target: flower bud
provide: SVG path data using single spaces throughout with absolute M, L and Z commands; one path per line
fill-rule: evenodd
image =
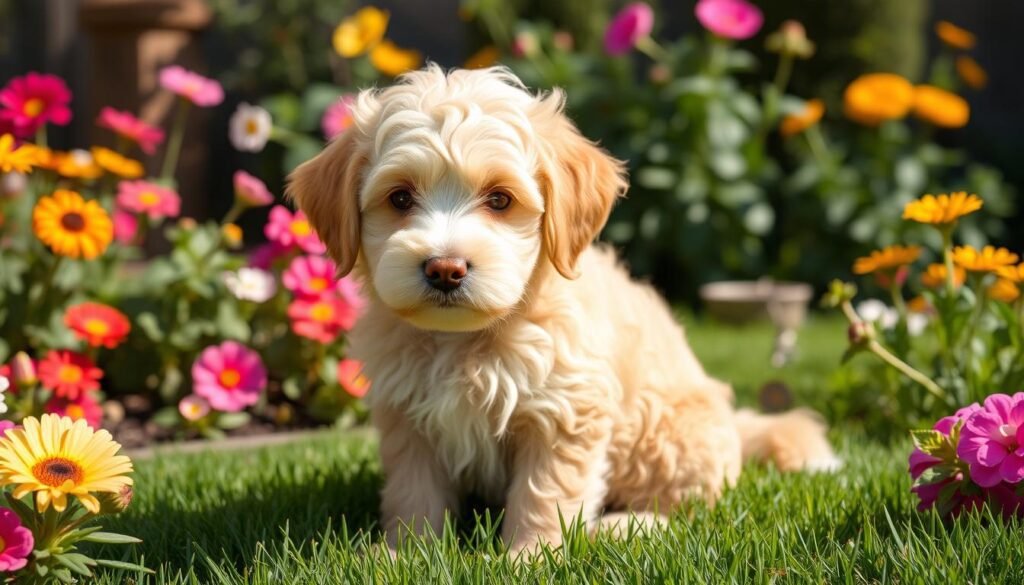
M 20 351 L 15 354 L 11 364 L 11 371 L 13 380 L 18 387 L 23 389 L 33 387 L 38 381 L 35 364 L 32 359 L 23 351 Z
M 130 505 L 133 499 L 134 493 L 133 488 L 128 485 L 123 485 L 117 493 L 104 493 L 100 495 L 100 514 L 117 514 L 126 510 Z
M 177 226 L 181 229 L 185 231 L 191 231 L 195 229 L 198 225 L 197 221 L 193 218 L 189 217 L 183 217 L 179 219 Z
M 803 59 L 809 59 L 815 52 L 815 44 L 807 38 L 805 28 L 800 22 L 793 20 L 784 21 L 777 32 L 770 34 L 766 41 L 766 50 Z
M 237 224 L 231 223 L 226 223 L 221 228 L 222 236 L 226 245 L 230 248 L 237 249 L 241 247 L 243 242 L 243 231 Z
M 651 82 L 657 85 L 663 85 L 670 81 L 672 74 L 670 68 L 662 64 L 658 63 L 651 66 L 648 73 L 649 78 Z
M 569 52 L 573 50 L 574 46 L 574 39 L 571 33 L 560 29 L 553 34 L 552 41 L 553 46 L 558 50 L 565 52 Z
M 514 37 L 512 45 L 512 54 L 518 58 L 529 58 L 535 56 L 539 51 L 539 44 L 535 34 L 529 31 L 520 31 Z
M 866 344 L 875 338 L 875 331 L 872 323 L 864 321 L 858 321 L 851 324 L 848 329 L 848 337 L 851 344 L 855 346 L 861 346 Z

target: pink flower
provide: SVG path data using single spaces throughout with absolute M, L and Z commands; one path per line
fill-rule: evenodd
M 641 2 L 635 2 L 624 7 L 613 19 L 606 31 L 604 39 L 604 45 L 607 53 L 614 56 L 622 55 L 630 51 L 637 43 L 641 39 L 648 36 L 653 28 L 654 20 L 654 12 L 648 4 Z
M 267 242 L 255 248 L 251 253 L 249 257 L 249 265 L 253 267 L 265 270 L 270 270 L 278 259 L 287 255 L 289 250 L 275 242 Z
M 338 283 L 336 276 L 337 269 L 334 262 L 324 256 L 298 256 L 292 260 L 289 266 L 282 274 L 282 282 L 284 286 L 298 297 L 306 299 L 315 299 L 334 289 Z
M 970 465 L 970 476 L 975 483 L 984 488 L 994 487 L 1002 481 L 1014 484 L 1024 480 L 1024 393 L 1018 393 L 1012 396 L 997 394 L 987 397 L 982 409 L 972 414 L 965 422 L 957 449 L 957 455 Z
M 346 276 L 337 282 L 336 290 L 339 295 L 357 314 L 361 314 L 366 305 L 366 301 L 361 292 L 361 288 L 358 282 L 350 276 Z
M 242 170 L 237 170 L 233 176 L 233 183 L 235 196 L 238 201 L 249 207 L 260 207 L 269 205 L 274 202 L 274 198 L 262 180 Z
M 134 242 L 138 231 L 138 216 L 121 209 L 115 209 L 113 216 L 113 221 L 114 237 L 119 243 L 126 244 L 130 244 Z
M 151 219 L 159 219 L 165 217 L 177 217 L 180 213 L 180 196 L 174 191 L 156 184 L 143 181 L 123 181 L 119 184 L 116 200 L 119 207 L 127 211 L 138 213 L 145 213 Z
M 360 361 L 352 359 L 343 359 L 338 362 L 337 373 L 339 383 L 347 393 L 356 398 L 361 398 L 365 396 L 371 385 L 370 380 L 362 374 L 363 365 Z
M 326 293 L 315 299 L 298 298 L 289 305 L 287 312 L 290 319 L 293 332 L 297 335 L 323 343 L 329 343 L 336 339 L 341 332 L 351 329 L 358 316 L 357 311 L 334 293 Z
M 330 141 L 340 135 L 351 126 L 353 122 L 352 109 L 355 99 L 353 95 L 345 95 L 340 98 L 330 105 L 325 111 L 321 121 L 321 126 L 323 134 L 326 140 Z
M 745 0 L 699 0 L 695 9 L 696 17 L 704 27 L 716 35 L 725 38 L 739 40 L 747 39 L 755 35 L 760 29 L 763 23 L 763 15 L 760 9 Z
M 162 69 L 159 74 L 159 82 L 163 88 L 180 96 L 201 107 L 215 106 L 221 103 L 224 98 L 223 88 L 217 81 L 187 70 L 182 67 L 174 65 Z
M 267 383 L 267 372 L 259 355 L 254 351 L 234 341 L 226 341 L 217 346 L 210 346 L 203 350 L 192 366 L 193 387 L 195 394 L 207 400 L 213 409 L 228 412 L 237 412 L 257 402 Z
M 14 78 L 0 91 L 0 118 L 18 137 L 27 137 L 48 122 L 63 126 L 70 122 L 73 113 L 68 106 L 72 96 L 64 80 L 54 75 L 31 72 L 23 76 Z
M 211 409 L 208 401 L 204 398 L 196 394 L 190 394 L 182 399 L 179 403 L 178 409 L 183 418 L 191 422 L 194 422 L 203 418 L 208 415 Z
M 24 568 L 28 562 L 27 558 L 34 548 L 34 539 L 30 530 L 22 525 L 20 520 L 16 513 L 6 508 L 0 508 L 0 548 L 0 572 L 12 572 Z
M 322 254 L 326 252 L 326 248 L 317 235 L 305 215 L 301 210 L 293 214 L 285 206 L 277 205 L 271 209 L 268 222 L 265 226 L 264 231 L 268 239 L 286 248 L 297 246 L 307 253 L 314 254 Z
M 6 436 L 6 431 L 12 429 L 17 428 L 17 425 L 13 421 L 7 420 L 0 420 L 0 437 Z
M 73 420 L 84 419 L 90 427 L 97 429 L 101 427 L 103 415 L 102 407 L 90 394 L 82 394 L 76 400 L 54 397 L 44 405 L 44 412 L 68 417 Z
M 923 511 L 933 507 L 938 499 L 941 491 L 952 483 L 961 483 L 965 481 L 961 474 L 953 478 L 933 483 L 915 486 L 911 489 L 919 498 L 918 510 Z M 914 481 L 930 468 L 946 462 L 915 448 L 909 458 L 909 471 Z M 932 428 L 948 436 L 956 423 L 966 419 L 982 408 L 976 404 L 959 409 L 954 415 L 942 418 Z M 965 495 L 959 487 L 951 496 L 950 508 L 953 514 L 958 514 L 966 507 L 976 507 L 982 501 L 976 495 L 972 496 Z
M 164 139 L 164 133 L 162 129 L 148 124 L 137 118 L 128 111 L 120 111 L 110 107 L 104 107 L 100 112 L 97 122 L 99 126 L 112 130 L 120 136 L 137 144 L 144 153 L 153 154 L 158 146 Z

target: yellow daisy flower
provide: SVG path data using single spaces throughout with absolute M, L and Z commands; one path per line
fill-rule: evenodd
M 342 21 L 335 30 L 332 39 L 332 43 L 335 50 L 341 57 L 350 58 L 359 56 L 378 44 L 383 38 L 387 28 L 389 19 L 389 12 L 367 5 Z
M 100 177 L 103 171 L 96 163 L 93 157 L 88 151 L 78 149 L 65 153 L 56 153 L 55 169 L 60 176 L 75 179 L 95 179 Z
M 973 89 L 983 89 L 988 83 L 988 75 L 984 68 L 975 60 L 968 56 L 960 56 L 956 58 L 955 67 L 958 75 L 963 82 L 969 87 Z
M 987 289 L 987 293 L 990 298 L 1007 303 L 1013 303 L 1020 297 L 1021 293 L 1017 284 L 1007 279 L 1000 278 L 992 285 Z
M 998 270 L 998 275 L 1002 278 L 1018 284 L 1024 283 L 1024 263 L 1018 265 L 1005 267 Z
M 3 134 L 0 138 L 0 171 L 9 172 L 29 173 L 38 161 L 38 153 L 36 149 L 33 145 L 26 144 L 16 147 L 13 135 L 9 134 Z
M 968 50 L 974 47 L 976 39 L 974 34 L 966 30 L 947 21 L 939 21 L 935 26 L 935 31 L 938 37 L 951 48 L 963 50 Z
M 50 196 L 41 197 L 33 211 L 33 230 L 38 238 L 56 254 L 72 258 L 92 259 L 103 253 L 111 242 L 113 237 L 113 224 L 107 212 L 95 201 L 86 201 L 76 192 L 65 190 L 57 190 Z
M 983 205 L 983 201 L 975 195 L 962 192 L 935 196 L 928 194 L 914 201 L 909 202 L 904 208 L 903 219 L 935 225 L 945 225 L 954 223 L 960 218 L 980 209 Z
M 945 285 L 947 277 L 946 265 L 935 263 L 927 266 L 925 271 L 921 276 L 922 285 L 931 288 L 938 288 Z M 958 286 L 962 285 L 966 277 L 966 272 L 961 266 L 954 266 L 953 275 L 954 285 Z
M 780 123 L 780 134 L 785 137 L 796 135 L 804 131 L 818 123 L 821 119 L 825 111 L 825 106 L 823 101 L 819 99 L 813 99 L 806 102 L 804 109 L 800 112 L 785 116 Z
M 23 428 L 8 430 L 5 437 L 0 438 L 0 485 L 14 485 L 13 498 L 20 498 L 34 491 L 36 507 L 39 512 L 45 512 L 51 505 L 59 512 L 66 510 L 68 495 L 74 495 L 86 509 L 93 513 L 100 512 L 100 503 L 93 493 L 118 493 L 126 486 L 132 485 L 133 480 L 125 475 L 134 471 L 129 457 L 115 454 L 121 447 L 106 430 L 94 431 L 83 418 L 76 421 L 53 414 L 45 414 L 39 419 L 28 417 L 23 420 Z
M 417 69 L 423 60 L 420 52 L 412 49 L 402 49 L 389 40 L 384 40 L 373 48 L 369 56 L 371 64 L 380 72 L 391 77 L 395 77 L 411 70 Z
M 996 272 L 1017 263 L 1019 257 L 1005 248 L 996 248 L 992 246 L 986 246 L 980 251 L 971 246 L 958 246 L 953 251 L 953 259 L 956 265 L 968 271 L 975 272 Z
M 858 258 L 853 267 L 854 273 L 859 275 L 896 269 L 911 264 L 917 260 L 922 250 L 919 246 L 905 246 L 893 245 L 880 250 L 873 251 L 869 256 Z
M 493 45 L 488 45 L 481 48 L 467 59 L 464 64 L 464 68 L 469 69 L 481 69 L 493 66 L 497 64 L 500 58 L 500 51 Z
M 114 151 L 103 147 L 93 147 L 92 150 L 93 159 L 99 167 L 108 172 L 126 179 L 133 179 L 141 177 L 145 174 L 143 166 L 139 161 L 125 157 Z

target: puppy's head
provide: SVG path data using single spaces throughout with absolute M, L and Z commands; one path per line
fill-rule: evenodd
M 437 66 L 405 75 L 398 85 L 379 91 L 363 91 L 354 104 L 354 124 L 319 155 L 293 171 L 288 192 L 308 216 L 344 274 L 358 263 L 372 290 L 372 297 L 423 330 L 470 331 L 484 328 L 516 310 L 539 263 L 548 261 L 563 277 L 574 278 L 576 260 L 604 225 L 612 206 L 625 187 L 622 165 L 582 136 L 563 113 L 564 97 L 559 90 L 542 96 L 529 94 L 514 76 L 502 69 L 444 72 Z

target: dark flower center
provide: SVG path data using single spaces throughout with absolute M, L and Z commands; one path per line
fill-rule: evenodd
M 61 223 L 64 228 L 69 231 L 78 232 L 83 230 L 85 226 L 85 219 L 80 213 L 74 212 L 67 212 L 61 218 Z
M 46 485 L 53 487 L 59 487 L 70 479 L 76 486 L 83 480 L 83 469 L 76 463 L 68 459 L 60 457 L 52 457 L 41 461 L 33 467 L 32 472 L 38 481 Z

